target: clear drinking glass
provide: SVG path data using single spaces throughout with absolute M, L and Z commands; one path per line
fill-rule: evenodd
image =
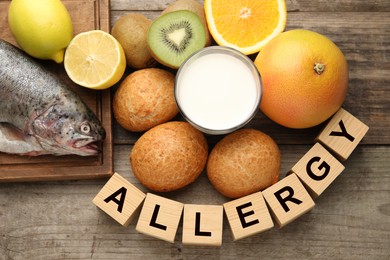
M 244 126 L 252 119 L 259 109 L 262 94 L 261 77 L 255 65 L 247 56 L 232 48 L 219 46 L 211 46 L 200 50 L 194 53 L 184 61 L 177 73 L 175 83 L 175 98 L 179 109 L 184 118 L 196 128 L 207 134 L 226 134 L 234 131 Z

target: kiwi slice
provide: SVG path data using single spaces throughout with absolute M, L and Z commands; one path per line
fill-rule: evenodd
M 206 21 L 204 6 L 197 0 L 178 0 L 174 2 L 173 2 L 167 6 L 167 8 L 162 11 L 161 15 L 171 12 L 179 10 L 188 10 L 193 12 L 197 14 L 201 20 L 204 26 L 206 34 L 206 46 L 210 46 L 212 43 L 212 37 L 208 29 L 207 20 Z
M 152 56 L 162 64 L 174 69 L 178 69 L 185 59 L 193 53 L 205 47 L 206 41 L 206 36 L 204 27 L 198 15 L 193 12 L 186 10 L 180 10 L 178 11 L 170 12 L 161 16 L 154 21 L 150 27 L 148 33 L 148 46 Z

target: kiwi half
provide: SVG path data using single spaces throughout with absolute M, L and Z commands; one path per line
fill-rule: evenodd
M 185 59 L 193 53 L 205 47 L 206 42 L 205 29 L 198 15 L 193 12 L 186 10 L 180 10 L 178 11 L 170 12 L 161 16 L 154 21 L 150 27 L 148 33 L 148 45 L 151 55 L 159 62 L 164 65 L 174 69 L 178 69 Z
M 212 37 L 208 29 L 207 20 L 206 21 L 204 6 L 197 0 L 178 0 L 174 2 L 173 2 L 167 6 L 167 8 L 162 11 L 161 15 L 171 12 L 179 10 L 188 10 L 193 12 L 197 14 L 201 20 L 204 26 L 206 35 L 206 46 L 210 46 L 212 43 Z

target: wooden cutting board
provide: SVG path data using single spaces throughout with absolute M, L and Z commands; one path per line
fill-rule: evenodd
M 61 156 L 47 156 L 29 157 L 0 153 L 0 182 L 32 181 L 88 179 L 110 177 L 113 171 L 112 130 L 111 105 L 110 90 L 100 91 L 90 90 L 78 86 L 69 80 L 66 74 L 62 64 L 56 64 L 51 61 L 47 61 L 49 67 L 53 68 L 86 103 L 96 114 L 101 121 L 107 133 L 107 136 L 101 148 L 102 152 L 97 156 L 85 157 L 73 155 Z M 99 29 L 109 32 L 110 25 L 109 14 L 109 9 L 110 5 L 109 0 L 64 0 L 63 2 L 71 15 L 74 29 L 74 35 L 84 31 Z M 7 19 L 8 7 L 11 1 L 9 0 L 0 0 L 0 38 L 17 45 L 9 29 Z

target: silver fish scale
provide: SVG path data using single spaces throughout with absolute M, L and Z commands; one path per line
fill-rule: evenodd
M 73 93 L 67 91 L 67 87 L 48 71 L 43 69 L 38 63 L 31 58 L 25 55 L 19 50 L 3 41 L 0 41 L 0 95 L 1 99 L 0 108 L 0 122 L 9 122 L 21 129 L 25 128 L 26 121 L 35 113 L 39 114 L 46 108 L 48 104 L 58 99 L 63 95 L 69 95 L 73 96 Z
M 76 154 L 84 156 L 95 155 L 99 152 L 97 143 L 105 139 L 105 130 L 96 116 L 85 104 L 78 95 L 68 88 L 57 75 L 19 49 L 0 39 L 0 152 L 23 154 L 32 156 L 44 154 L 54 154 L 58 155 L 69 154 Z

